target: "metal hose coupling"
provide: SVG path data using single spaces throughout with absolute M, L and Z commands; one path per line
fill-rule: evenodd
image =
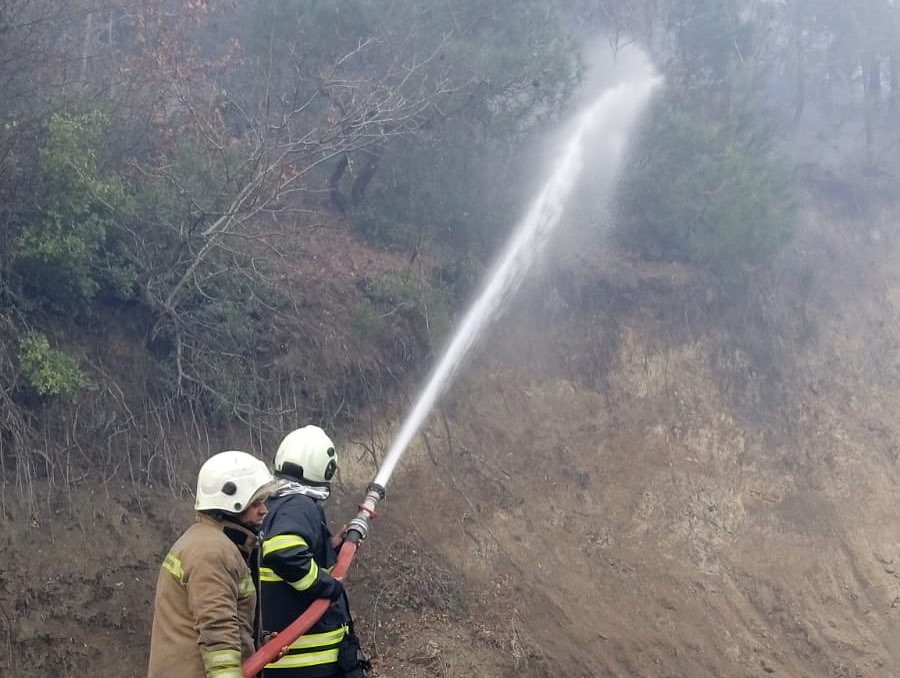
M 375 509 L 376 503 L 385 497 L 385 490 L 383 486 L 373 482 L 368 485 L 365 499 L 359 506 L 360 512 L 348 523 L 347 532 L 347 538 L 353 541 L 360 541 L 365 539 L 368 533 L 369 527 L 369 518 L 374 519 L 377 515 Z

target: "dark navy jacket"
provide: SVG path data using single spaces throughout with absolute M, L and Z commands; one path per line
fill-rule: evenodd
M 338 582 L 331 577 L 330 570 L 337 561 L 337 554 L 331 543 L 331 536 L 321 503 L 303 494 L 288 494 L 270 499 L 268 503 L 269 511 L 262 528 L 263 540 L 261 550 L 260 582 L 262 617 L 262 628 L 266 631 L 281 631 L 301 615 L 315 599 L 331 597 Z M 289 646 L 283 658 L 267 666 L 264 672 L 265 678 L 315 678 L 337 675 L 337 648 L 345 635 L 351 619 L 345 595 L 328 608 L 320 620 L 303 636 Z

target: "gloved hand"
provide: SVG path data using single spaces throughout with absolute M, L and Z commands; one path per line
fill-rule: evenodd
M 336 550 L 340 548 L 345 538 L 348 529 L 346 525 L 344 525 L 337 534 L 333 535 L 330 540 L 332 547 Z
M 342 582 L 336 579 L 332 579 L 332 587 L 330 592 L 328 596 L 331 601 L 335 602 L 341 599 L 344 595 L 344 588 Z
M 274 639 L 279 633 L 275 631 L 269 631 L 263 630 L 260 635 L 260 646 L 265 645 Z M 278 654 L 275 659 L 275 661 L 284 657 L 287 651 L 287 647 L 285 646 L 280 649 Z

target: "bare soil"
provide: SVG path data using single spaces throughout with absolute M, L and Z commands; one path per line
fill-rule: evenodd
M 491 333 L 398 467 L 376 521 L 347 578 L 360 632 L 380 678 L 521 677 L 790 678 L 900 678 L 900 416 L 900 285 L 897 213 L 841 217 L 808 209 L 800 237 L 774 268 L 745 290 L 723 291 L 689 268 L 631 261 L 597 244 L 553 252 L 553 261 Z M 40 516 L 6 510 L 0 556 L 0 678 L 144 676 L 154 581 L 166 548 L 192 518 L 184 494 L 113 480 L 38 487 Z M 361 418 L 358 429 L 335 432 L 344 458 L 337 496 L 329 509 L 336 524 L 351 518 L 404 410 L 389 407 Z M 362 259 L 349 243 L 340 265 L 352 272 L 402 265 L 397 259 Z M 9 508 L 16 489 L 7 487 L 4 504 Z

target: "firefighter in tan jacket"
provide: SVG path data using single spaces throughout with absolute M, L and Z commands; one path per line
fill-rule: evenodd
M 265 501 L 277 485 L 264 462 L 244 452 L 228 451 L 211 456 L 199 471 L 196 498 L 197 520 L 174 544 L 162 564 L 155 595 L 148 678 L 241 678 L 241 665 L 254 651 L 258 625 L 257 589 L 258 569 L 256 544 L 259 527 L 267 512 Z

